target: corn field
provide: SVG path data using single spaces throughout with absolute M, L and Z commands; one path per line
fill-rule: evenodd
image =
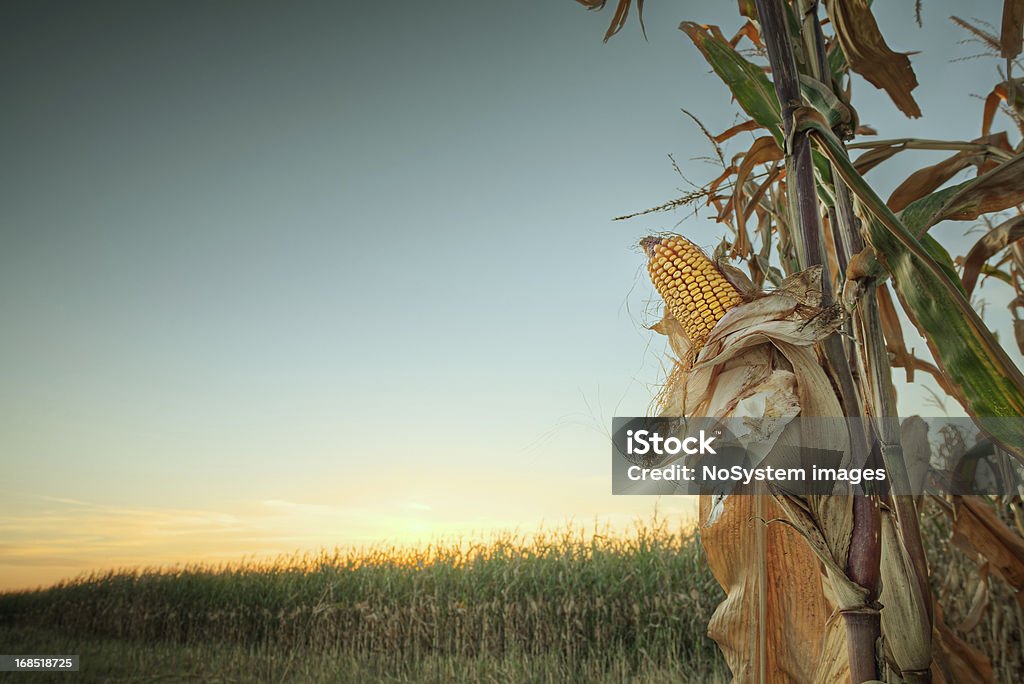
M 452 679 L 506 681 L 595 681 L 726 681 L 729 673 L 716 646 L 706 637 L 706 625 L 723 594 L 711 574 L 693 529 L 674 530 L 656 517 L 629 534 L 617 535 L 572 528 L 527 538 L 505 534 L 486 543 L 441 545 L 420 549 L 385 547 L 279 558 L 268 562 L 93 574 L 40 591 L 0 594 L 0 650 L 16 653 L 18 644 L 80 651 L 85 671 L 114 678 L 191 674 L 207 681 L 215 675 L 297 681 L 351 681 L 360 677 L 386 681 L 417 681 L 447 673 Z M 990 608 L 965 634 L 971 644 L 991 655 L 1000 682 L 1024 678 L 1024 613 L 1005 584 L 994 578 L 981 578 L 970 558 L 947 544 L 949 525 L 941 511 L 930 509 L 925 528 L 935 550 L 932 581 L 937 592 L 952 595 L 947 618 L 958 626 L 978 610 L 973 601 L 983 583 Z
M 720 657 L 705 635 L 705 623 L 722 593 L 708 572 L 692 530 L 670 530 L 665 521 L 656 519 L 623 536 L 574 528 L 529 537 L 503 535 L 483 544 L 442 544 L 420 549 L 381 547 L 218 567 L 195 566 L 172 570 L 110 572 L 88 576 L 41 591 L 0 595 L 0 630 L 9 638 L 13 632 L 38 630 L 132 644 L 137 653 L 164 645 L 195 647 L 212 644 L 280 653 L 331 654 L 337 659 L 376 663 L 385 672 L 414 671 L 442 658 L 461 663 L 498 663 L 511 658 L 564 672 L 589 667 L 596 672 L 642 672 L 647 669 L 678 677 L 690 671 L 708 676 L 725 671 Z

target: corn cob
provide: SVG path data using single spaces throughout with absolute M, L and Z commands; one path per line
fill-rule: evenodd
M 742 302 L 741 296 L 737 290 L 722 274 L 711 260 L 696 246 L 681 236 L 646 237 L 640 243 L 648 257 L 648 269 L 651 279 L 671 314 L 682 326 L 693 347 L 691 353 L 696 354 L 704 345 L 712 329 L 725 314 L 729 310 Z

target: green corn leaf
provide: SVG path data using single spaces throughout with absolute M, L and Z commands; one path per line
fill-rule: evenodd
M 744 58 L 725 40 L 720 31 L 691 22 L 683 22 L 679 27 L 692 41 L 718 76 L 729 88 L 741 108 L 758 123 L 767 128 L 781 146 L 783 140 L 780 107 L 773 85 L 762 69 Z
M 936 217 L 940 214 L 943 207 L 949 199 L 973 181 L 966 182 L 933 192 L 911 203 L 899 213 L 899 218 L 910 233 L 917 236 L 921 236 L 933 225 L 937 222 Z
M 935 262 L 946 274 L 950 281 L 962 295 L 966 298 L 967 294 L 964 289 L 962 282 L 956 270 L 955 264 L 949 253 L 936 239 L 926 233 L 919 240 L 923 248 L 932 258 Z
M 947 254 L 933 239 L 926 246 L 888 208 L 853 166 L 841 142 L 834 136 L 821 115 L 806 107 L 796 113 L 795 130 L 807 130 L 872 217 L 867 222 L 867 235 L 878 259 L 891 276 L 896 291 L 906 311 L 928 344 L 936 360 L 957 391 L 957 398 L 982 429 L 998 441 L 1003 448 L 1024 460 L 1024 421 L 1004 419 L 1024 417 L 1024 378 L 967 300 Z
M 804 101 L 817 110 L 827 119 L 830 128 L 835 129 L 839 126 L 844 126 L 852 129 L 853 115 L 852 110 L 839 99 L 832 90 L 819 81 L 801 73 L 800 80 L 801 91 Z

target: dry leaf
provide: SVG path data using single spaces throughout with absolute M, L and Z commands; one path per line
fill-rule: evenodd
M 984 214 L 1007 209 L 1024 202 L 1024 155 L 1017 155 L 972 182 L 950 198 L 934 218 L 930 226 L 942 220 L 973 220 Z
M 887 145 L 881 145 L 873 147 L 866 152 L 860 155 L 853 163 L 855 168 L 862 176 L 872 169 L 893 156 L 897 153 L 906 149 L 905 145 L 898 142 L 894 142 Z
M 743 258 L 750 256 L 752 247 L 746 232 L 745 222 L 750 212 L 743 206 L 744 187 L 749 176 L 758 165 L 782 160 L 785 156 L 783 151 L 772 136 L 765 136 L 755 140 L 744 156 L 737 170 L 732 199 L 730 203 L 733 209 L 737 238 L 734 244 L 734 255 Z M 742 209 L 737 212 L 736 207 Z
M 970 296 L 973 292 L 979 275 L 984 265 L 990 258 L 1013 242 L 1024 238 L 1024 215 L 1014 217 L 998 225 L 983 236 L 970 250 L 964 259 L 962 280 L 966 294 Z
M 615 13 L 604 38 L 605 43 L 613 36 L 620 31 L 627 21 L 629 11 L 631 4 L 631 0 L 619 0 L 616 7 Z M 589 10 L 601 10 L 605 5 L 607 0 L 577 0 L 577 2 L 583 5 Z M 637 0 L 637 12 L 643 34 L 646 38 L 646 31 L 643 19 L 643 10 L 644 0 Z
M 994 674 L 991 663 L 987 657 L 977 649 L 955 635 L 945 623 L 940 608 L 936 605 L 935 625 L 932 642 L 938 647 L 934 649 L 934 661 L 932 668 L 933 681 L 937 684 L 958 684 L 965 682 L 984 684 L 995 682 Z
M 913 563 L 891 510 L 883 513 L 882 524 L 881 578 L 882 591 L 879 599 L 883 606 L 881 613 L 882 626 L 887 645 L 900 672 L 917 672 L 930 670 L 932 653 L 929 607 L 927 603 L 931 598 L 924 595 L 916 578 Z
M 936 190 L 962 170 L 973 165 L 979 169 L 979 173 L 990 170 L 996 166 L 988 151 L 963 150 L 937 164 L 920 169 L 912 174 L 893 191 L 886 203 L 892 211 L 899 212 L 912 202 L 925 196 Z M 1003 147 L 1008 145 L 1006 133 L 999 133 L 972 141 L 973 143 Z
M 876 87 L 885 90 L 900 110 L 910 117 L 916 118 L 921 116 L 921 112 L 911 93 L 918 84 L 907 54 L 894 52 L 887 45 L 878 27 L 867 0 L 826 0 L 826 8 L 850 67 Z
M 828 651 L 834 659 L 845 660 L 845 634 L 843 630 L 826 632 L 825 625 L 833 609 L 824 598 L 821 578 L 816 559 L 802 538 L 789 526 L 763 522 L 781 517 L 781 512 L 770 496 L 730 496 L 724 503 L 716 519 L 710 523 L 712 497 L 702 496 L 700 502 L 701 538 L 712 574 L 727 593 L 726 598 L 717 608 L 708 626 L 708 635 L 717 642 L 725 655 L 736 684 L 745 684 L 763 681 L 819 681 L 814 674 L 823 653 Z M 848 680 L 848 671 L 842 671 L 836 681 Z M 829 633 L 829 641 L 822 639 L 823 633 Z
M 988 563 L 984 563 L 980 568 L 978 581 L 968 614 L 960 625 L 958 630 L 962 633 L 966 633 L 972 631 L 980 622 L 985 610 L 989 603 L 988 579 L 990 567 Z
M 749 120 L 733 126 L 718 135 L 713 137 L 714 142 L 719 143 L 724 142 L 740 133 L 748 131 L 756 130 L 763 127 L 755 121 Z
M 1003 58 L 1012 59 L 1019 55 L 1022 49 L 1022 39 L 1024 39 L 1024 0 L 1004 0 L 1000 41 L 1000 53 Z
M 906 381 L 911 384 L 914 380 L 914 366 L 911 353 L 907 349 L 901 323 L 890 294 L 887 285 L 883 283 L 876 288 L 876 297 L 881 325 L 886 342 L 888 351 L 893 355 L 892 360 L 893 364 L 904 368 L 906 373 Z
M 992 569 L 1018 592 L 1018 599 L 1024 606 L 1024 594 L 1020 593 L 1024 587 L 1024 539 L 999 518 L 989 504 L 980 496 L 964 496 L 956 499 L 952 542 L 959 548 L 972 555 L 979 555 L 988 561 Z

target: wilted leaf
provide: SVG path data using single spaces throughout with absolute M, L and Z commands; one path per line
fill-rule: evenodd
M 959 632 L 966 633 L 972 631 L 979 623 L 989 602 L 988 579 L 990 566 L 987 562 L 982 564 L 979 574 L 978 583 L 967 615 L 959 626 Z
M 743 201 L 745 184 L 755 167 L 762 164 L 778 161 L 784 159 L 784 153 L 772 136 L 765 136 L 755 140 L 744 156 L 737 170 L 732 200 L 737 238 L 736 250 L 739 256 L 744 257 L 748 256 L 750 252 L 750 244 L 746 234 L 745 223 L 749 213 L 746 209 Z
M 905 145 L 901 145 L 897 143 L 882 145 L 874 147 L 860 156 L 853 162 L 856 169 L 860 174 L 865 174 L 876 166 L 889 159 L 897 153 L 906 149 Z
M 909 203 L 934 191 L 964 168 L 970 166 L 972 162 L 972 156 L 959 153 L 939 163 L 917 170 L 895 189 L 886 203 L 892 210 L 897 212 L 906 207 Z
M 729 42 L 734 48 L 744 36 L 758 48 L 763 48 L 759 28 L 751 21 L 746 21 Z
M 876 87 L 885 90 L 900 110 L 910 117 L 920 117 L 922 113 L 910 92 L 919 85 L 906 54 L 893 52 L 887 45 L 878 27 L 867 0 L 826 0 L 827 11 L 835 29 L 836 34 L 850 67 Z
M 1004 0 L 1000 41 L 1000 52 L 1002 57 L 1012 59 L 1019 55 L 1022 49 L 1022 39 L 1024 39 L 1024 0 Z
M 604 37 L 604 41 L 606 42 L 623 28 L 628 18 L 628 15 L 631 4 L 631 0 L 619 0 L 610 25 Z M 607 0 L 577 0 L 577 2 L 583 5 L 589 10 L 601 10 L 605 5 Z M 637 12 L 643 34 L 646 38 L 646 31 L 643 20 L 643 10 L 644 0 L 637 0 Z
M 724 142 L 738 134 L 743 132 L 755 130 L 762 127 L 760 124 L 752 120 L 748 120 L 731 127 L 720 134 L 713 137 L 714 142 L 719 143 Z
M 893 365 L 903 367 L 906 372 L 906 381 L 909 383 L 914 381 L 914 365 L 912 361 L 912 356 L 906 345 L 901 323 L 890 295 L 887 285 L 881 284 L 876 287 L 876 297 L 878 304 L 880 322 L 887 345 L 887 349 L 892 356 Z
M 1005 210 L 1024 202 L 1024 154 L 1016 156 L 977 178 L 953 188 L 957 188 L 929 223 L 928 227 L 943 220 L 973 220 L 984 214 Z
M 772 83 L 760 68 L 744 58 L 723 38 L 717 27 L 702 26 L 692 22 L 683 22 L 679 28 L 687 34 L 715 72 L 729 88 L 741 108 L 758 123 L 768 129 L 781 145 L 782 139 L 780 106 Z
M 991 663 L 986 655 L 954 634 L 945 623 L 940 609 L 936 616 L 933 641 L 937 646 L 934 650 L 935 661 L 932 670 L 936 684 L 958 684 L 962 682 L 970 682 L 978 684 L 986 684 L 996 681 Z
M 1024 605 L 1024 573 L 1024 539 L 998 517 L 991 506 L 983 498 L 975 496 L 967 496 L 956 499 L 952 541 L 959 548 L 971 555 L 979 555 L 987 561 L 992 569 L 1018 592 L 1018 600 Z
M 1004 102 L 1019 114 L 1024 110 L 1024 96 L 1021 95 L 1024 88 L 1024 78 L 1017 78 L 1008 80 L 996 85 L 986 98 L 984 103 L 982 125 L 982 135 L 988 135 L 995 116 L 999 108 L 1000 102 Z M 1019 117 L 1016 122 L 1019 128 L 1024 132 L 1024 124 Z
M 972 293 L 983 267 L 990 258 L 1013 242 L 1024 238 L 1024 216 L 1016 216 L 1000 224 L 988 232 L 973 246 L 964 259 L 962 280 L 965 291 L 969 297 Z
M 895 212 L 902 210 L 912 202 L 933 192 L 963 169 L 973 165 L 981 171 L 992 170 L 996 165 L 988 151 L 989 147 L 1009 148 L 1005 132 L 972 141 L 977 147 L 961 150 L 951 157 L 937 164 L 920 169 L 912 174 L 895 189 L 886 203 Z

